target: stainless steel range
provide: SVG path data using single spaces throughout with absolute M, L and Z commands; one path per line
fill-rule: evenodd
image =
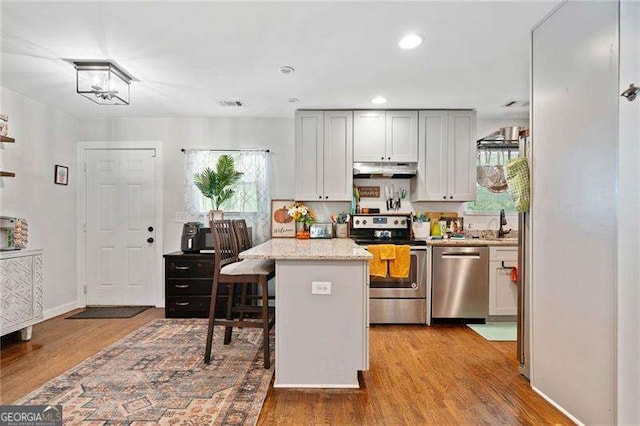
M 411 235 L 411 214 L 399 214 L 375 215 L 353 215 L 351 222 L 351 237 L 358 245 L 365 246 L 380 244 L 411 245 L 409 278 L 375 277 L 370 277 L 370 324 L 426 324 L 426 282 L 427 278 L 426 241 L 412 240 Z

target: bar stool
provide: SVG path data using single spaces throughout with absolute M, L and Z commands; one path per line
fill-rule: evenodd
M 225 326 L 224 344 L 230 344 L 233 327 L 263 328 L 264 363 L 264 368 L 270 369 L 269 331 L 275 322 L 274 310 L 268 306 L 268 280 L 274 276 L 275 268 L 272 261 L 250 260 L 238 261 L 238 244 L 232 221 L 228 220 L 210 221 L 210 227 L 214 245 L 214 273 L 204 362 L 210 364 L 214 325 L 221 325 Z M 235 305 L 234 289 L 235 285 L 245 285 L 247 284 L 258 284 L 262 292 L 262 306 Z M 218 289 L 220 285 L 228 285 L 228 294 L 226 319 L 215 319 L 215 311 Z M 259 313 L 259 319 L 250 321 L 243 318 L 234 320 L 233 313 Z

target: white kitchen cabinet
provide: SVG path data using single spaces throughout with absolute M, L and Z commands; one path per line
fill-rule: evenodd
M 4 335 L 15 331 L 20 330 L 22 340 L 30 340 L 32 326 L 43 319 L 43 306 L 42 302 L 43 292 L 43 271 L 42 250 L 25 250 L 5 252 L 0 252 L 0 300 L 1 304 L 0 315 L 0 335 Z
M 418 162 L 418 111 L 390 111 L 372 110 L 370 111 L 354 111 L 354 131 L 353 140 L 354 148 L 353 161 L 358 162 Z
M 386 131 L 385 146 L 386 160 L 393 162 L 416 162 L 418 159 L 418 111 L 386 111 L 385 116 L 386 120 Z
M 472 111 L 448 111 L 448 133 L 447 137 L 448 161 L 449 168 L 448 173 L 448 199 L 452 201 L 466 201 L 475 200 L 476 196 L 476 154 L 477 150 L 476 139 L 476 114 Z
M 379 162 L 385 160 L 386 116 L 385 111 L 381 110 L 372 110 L 370 111 L 354 111 L 354 118 L 353 145 L 353 162 Z
M 418 168 L 416 178 L 411 181 L 411 201 L 470 201 L 476 198 L 476 111 L 449 111 L 427 110 L 419 112 L 418 137 Z
M 325 200 L 323 201 L 350 201 L 352 197 L 353 173 L 353 113 L 349 111 L 296 111 L 296 128 L 295 199 L 302 201 Z
M 490 251 L 489 290 L 489 315 L 494 316 L 513 316 L 517 315 L 518 291 L 518 285 L 511 280 L 511 275 L 512 267 L 517 266 L 518 249 L 515 247 L 491 247 Z

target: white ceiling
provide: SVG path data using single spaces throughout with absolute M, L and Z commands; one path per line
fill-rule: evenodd
M 1 86 L 81 117 L 110 116 L 239 116 L 290 117 L 296 108 L 371 108 L 370 98 L 382 94 L 390 100 L 383 108 L 476 108 L 481 118 L 527 117 L 527 107 L 501 108 L 509 100 L 527 101 L 528 95 L 529 34 L 531 29 L 557 2 L 390 2 L 329 3 L 299 2 L 274 3 L 106 2 L 1 2 Z M 131 106 L 99 106 L 75 93 L 75 69 L 63 59 L 113 59 L 138 80 L 131 85 Z M 412 31 L 424 36 L 426 42 L 412 51 L 398 49 L 398 39 Z M 247 105 L 242 110 L 217 107 L 216 100 L 238 98 Z M 297 71 L 290 77 L 277 72 L 280 65 L 292 65 Z M 290 96 L 301 99 L 297 105 L 286 102 Z

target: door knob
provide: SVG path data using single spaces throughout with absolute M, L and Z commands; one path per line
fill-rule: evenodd
M 149 226 L 148 228 L 148 232 L 153 232 L 154 230 L 153 226 Z
M 150 237 L 147 239 L 148 244 L 149 243 L 153 243 L 154 242 L 154 238 Z

